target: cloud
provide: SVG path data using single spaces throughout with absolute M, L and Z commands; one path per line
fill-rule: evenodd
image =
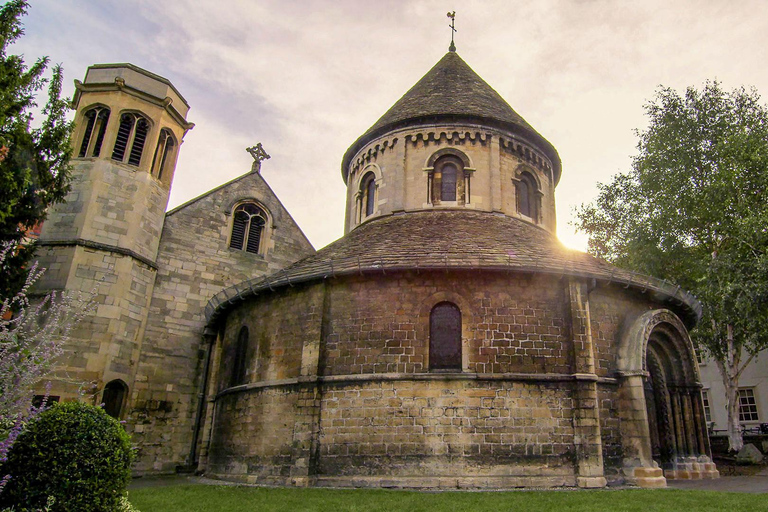
M 595 196 L 597 183 L 628 167 L 635 143 L 633 129 L 645 125 L 642 106 L 660 83 L 680 89 L 718 76 L 728 88 L 746 84 L 768 92 L 768 73 L 762 50 L 768 42 L 763 26 L 768 4 L 754 0 L 735 3 L 652 0 L 634 3 L 615 0 L 510 2 L 499 0 L 452 2 L 417 0 L 362 2 L 355 0 L 320 1 L 232 0 L 222 3 L 185 1 L 35 0 L 25 21 L 27 33 L 17 47 L 30 58 L 47 54 L 65 65 L 68 78 L 82 78 L 88 65 L 101 62 L 130 62 L 170 79 L 192 106 L 188 119 L 197 124 L 183 144 L 170 204 L 178 204 L 249 170 L 251 161 L 244 148 L 260 140 L 271 156 L 262 173 L 316 246 L 322 246 L 342 235 L 345 191 L 339 168 L 344 151 L 442 57 L 451 38 L 445 11 L 457 9 L 456 42 L 460 55 L 530 123 L 557 147 L 563 161 L 563 176 L 557 192 L 560 237 L 581 244 L 567 225 L 573 207 Z

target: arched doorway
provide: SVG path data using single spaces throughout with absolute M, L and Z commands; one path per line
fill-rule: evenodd
M 660 466 L 664 467 L 673 464 L 677 451 L 673 431 L 673 417 L 669 390 L 674 379 L 669 367 L 669 361 L 663 359 L 666 354 L 660 352 L 656 342 L 651 341 L 646 352 L 646 360 L 647 374 L 645 378 L 644 388 L 650 435 L 652 457 Z
M 105 386 L 102 397 L 103 408 L 106 413 L 115 418 L 119 419 L 128 390 L 128 386 L 120 379 L 116 379 L 111 381 Z
M 645 312 L 627 323 L 620 342 L 617 366 L 619 376 L 620 394 L 624 399 L 619 414 L 622 420 L 621 430 L 624 453 L 625 474 L 631 475 L 634 467 L 655 467 L 655 463 L 666 471 L 678 468 L 680 463 L 694 462 L 710 455 L 709 443 L 700 392 L 701 387 L 693 346 L 685 326 L 677 316 L 669 310 L 660 309 Z
M 671 323 L 663 322 L 655 326 L 649 336 L 646 351 L 646 398 L 653 457 L 662 467 L 671 468 L 677 463 L 687 458 L 709 455 L 708 441 L 700 394 L 700 385 L 694 361 L 694 354 L 688 337 Z

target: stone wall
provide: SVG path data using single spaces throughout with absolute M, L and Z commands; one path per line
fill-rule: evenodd
M 618 383 L 615 377 L 616 342 L 607 338 L 618 335 L 624 315 L 640 307 L 635 298 L 622 299 L 622 289 L 588 289 L 587 284 L 555 276 L 474 271 L 415 271 L 340 277 L 310 285 L 289 287 L 257 296 L 229 313 L 218 347 L 220 364 L 215 378 L 216 406 L 207 471 L 218 476 L 254 482 L 368 486 L 493 487 L 582 485 L 598 486 L 622 481 L 622 433 L 620 429 Z M 429 372 L 429 312 L 440 301 L 452 301 L 462 310 L 462 370 L 447 374 Z M 250 329 L 246 384 L 228 389 L 234 343 L 242 325 Z M 297 465 L 302 465 L 301 479 L 297 478 Z M 593 373 L 601 363 L 600 377 Z
M 361 181 L 370 171 L 376 175 L 376 204 L 372 218 L 396 212 L 445 207 L 500 212 L 512 217 L 524 218 L 518 213 L 515 183 L 523 169 L 534 176 L 538 184 L 540 205 L 538 225 L 551 232 L 556 230 L 556 220 L 552 164 L 528 143 L 509 133 L 471 125 L 436 125 L 394 131 L 369 143 L 352 159 L 347 180 L 346 233 L 359 224 L 359 196 L 361 192 Z M 427 165 L 430 157 L 448 148 L 459 151 L 468 158 L 472 169 L 465 204 L 450 202 L 437 206 L 429 202 Z
M 565 307 L 562 284 L 555 278 L 480 272 L 419 273 L 403 273 L 396 279 L 385 275 L 350 278 L 338 286 L 332 285 L 332 299 L 330 303 L 328 336 L 326 340 L 325 375 L 336 375 L 393 372 L 428 372 L 428 343 L 429 315 L 432 307 L 440 301 L 452 301 L 461 308 L 463 323 L 463 347 L 466 357 L 464 366 L 466 371 L 481 373 L 527 372 L 566 373 L 570 371 L 570 360 L 565 323 Z
M 217 400 L 216 427 L 210 442 L 210 456 L 207 474 L 224 475 L 245 482 L 257 482 L 280 485 L 288 483 L 294 461 L 292 455 L 293 430 L 298 394 L 295 386 L 284 386 L 275 388 L 257 388 L 247 392 L 226 395 Z
M 497 487 L 574 485 L 573 450 L 573 429 L 569 387 L 558 384 L 458 380 L 446 379 L 412 381 L 405 379 L 393 382 L 357 382 L 326 386 L 323 394 L 320 424 L 318 484 L 327 485 L 430 487 Z
M 616 370 L 617 356 L 617 342 L 625 325 L 626 318 L 633 319 L 636 314 L 658 307 L 658 303 L 654 303 L 649 296 L 616 286 L 612 287 L 601 285 L 590 292 L 590 306 L 595 352 L 595 372 L 602 377 L 611 377 Z
M 66 290 L 87 295 L 93 292 L 97 307 L 94 314 L 85 318 L 72 331 L 57 371 L 51 393 L 64 399 L 72 399 L 84 394 L 98 404 L 104 384 L 117 378 L 131 386 L 143 338 L 143 331 L 156 274 L 155 258 L 168 190 L 148 174 L 126 165 L 98 159 L 76 159 L 73 163 L 73 184 L 65 203 L 55 205 L 43 225 L 37 257 L 41 267 L 48 269 L 36 287 L 35 293 L 46 293 L 52 290 Z
M 204 364 L 205 346 L 203 339 L 205 324 L 204 308 L 210 298 L 223 288 L 244 280 L 273 272 L 314 251 L 311 245 L 259 173 L 249 173 L 198 198 L 168 213 L 163 230 L 157 259 L 158 273 L 134 388 L 131 392 L 131 411 L 128 417 L 128 428 L 140 448 L 136 469 L 140 471 L 172 471 L 176 466 L 191 463 L 188 459 Z M 254 254 L 228 248 L 233 208 L 242 200 L 256 200 L 269 214 L 272 222 L 268 227 L 268 245 L 264 254 Z

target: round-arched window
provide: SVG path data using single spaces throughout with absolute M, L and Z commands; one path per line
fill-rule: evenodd
M 434 199 L 441 201 L 456 201 L 458 196 L 458 186 L 463 177 L 463 164 L 461 160 L 454 156 L 444 156 L 437 160 L 434 167 Z
M 517 209 L 518 213 L 534 220 L 538 222 L 538 204 L 536 180 L 528 173 L 524 172 L 516 183 Z
M 461 340 L 462 324 L 460 308 L 451 302 L 441 302 L 434 306 L 430 314 L 429 366 L 431 370 L 462 370 Z
M 371 172 L 366 174 L 361 182 L 362 204 L 363 218 L 373 214 L 375 210 L 376 191 L 375 174 Z

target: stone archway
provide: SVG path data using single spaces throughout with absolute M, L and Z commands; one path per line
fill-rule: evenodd
M 645 400 L 648 419 L 651 448 L 651 455 L 654 461 L 662 467 L 671 467 L 674 463 L 678 450 L 674 433 L 675 420 L 670 392 L 676 377 L 671 372 L 670 361 L 666 359 L 666 355 L 654 346 L 658 343 L 653 340 L 648 346 L 646 353 L 646 373 L 644 385 Z
M 622 439 L 625 455 L 624 463 L 625 473 L 630 480 L 638 474 L 643 474 L 644 468 L 663 468 L 667 478 L 675 478 L 684 472 L 687 478 L 692 473 L 716 472 L 710 461 L 710 452 L 700 392 L 701 386 L 692 343 L 683 322 L 670 310 L 661 309 L 646 312 L 633 319 L 628 319 L 619 344 L 618 370 L 621 402 Z

